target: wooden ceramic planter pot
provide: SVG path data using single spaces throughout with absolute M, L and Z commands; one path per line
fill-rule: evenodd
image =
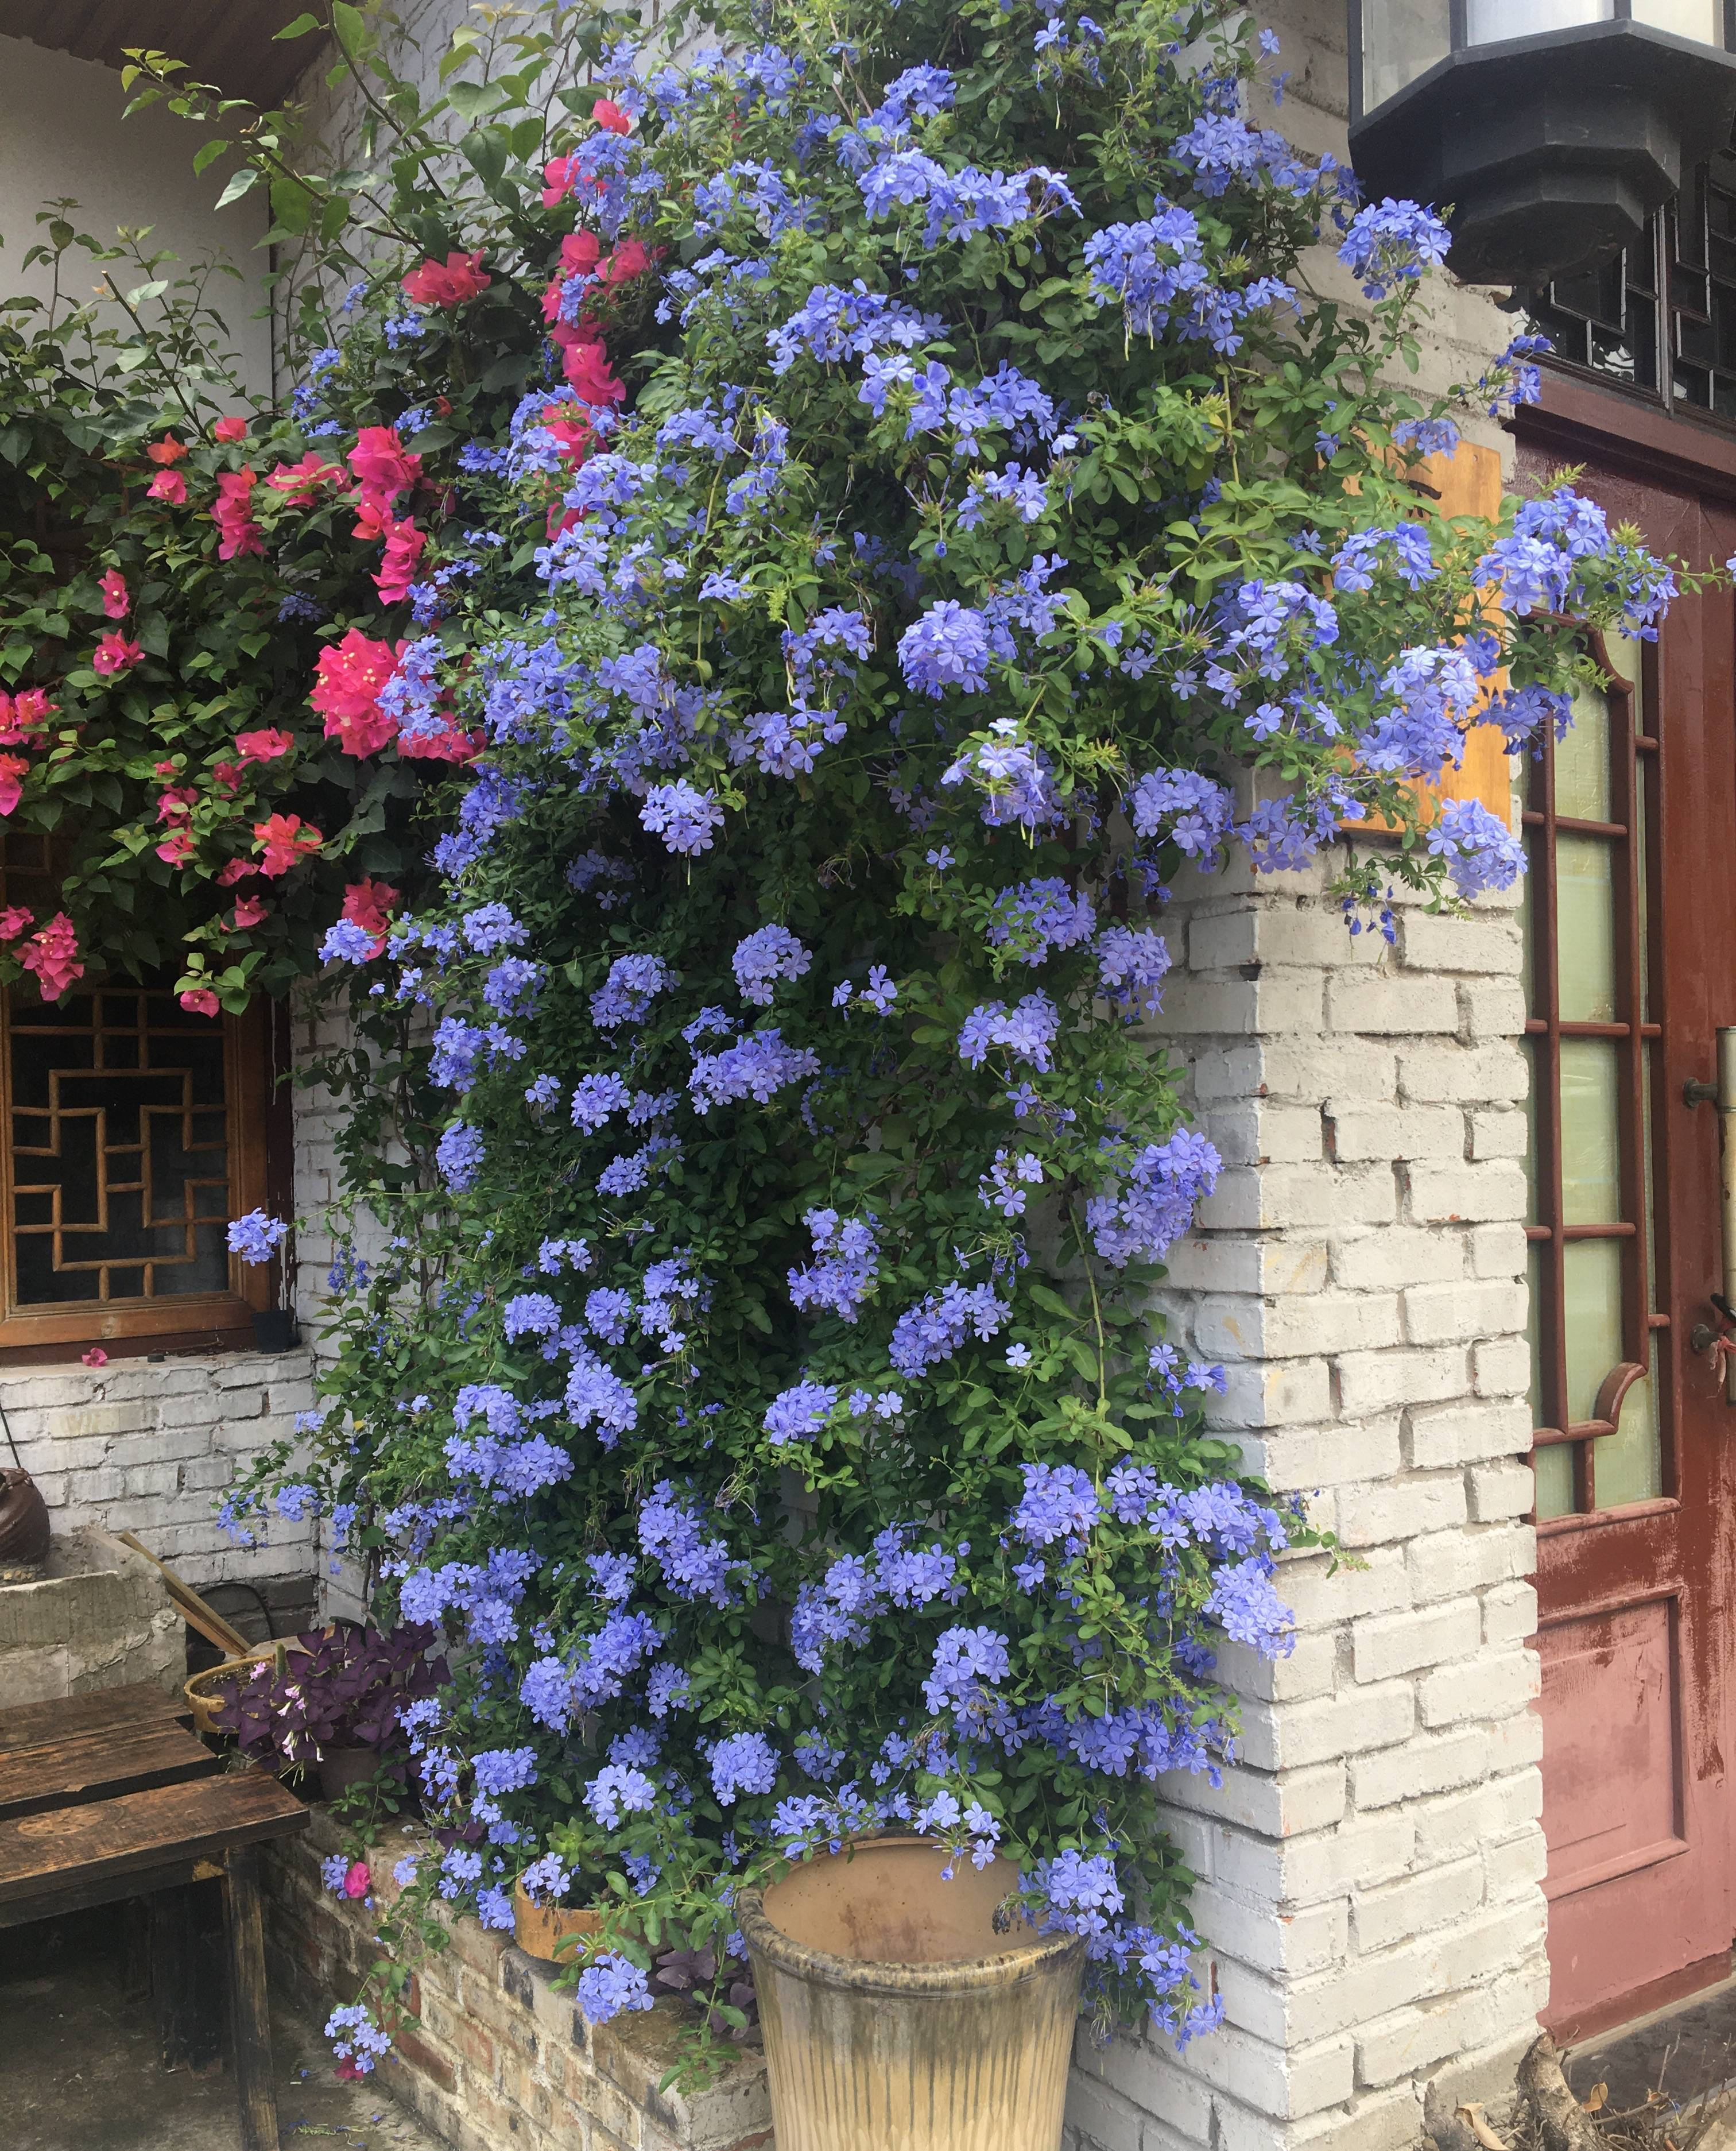
M 518 1947 L 532 1958 L 565 1966 L 574 1961 L 577 1938 L 590 1936 L 602 1929 L 603 1915 L 594 1910 L 540 1906 L 531 1900 L 520 1882 L 515 1882 L 512 1894 L 515 1937 Z
M 850 1854 L 816 1855 L 763 1891 L 743 1890 L 736 1907 L 751 1961 L 766 2053 L 778 2151 L 1058 2151 L 1083 1961 L 1083 1941 L 1070 1935 L 1037 1937 L 1025 1926 L 997 1935 L 992 1918 L 1011 1880 L 995 1862 L 980 1871 L 961 1860 L 950 1882 L 941 1880 L 948 1855 L 921 1838 L 887 1837 L 862 1841 Z

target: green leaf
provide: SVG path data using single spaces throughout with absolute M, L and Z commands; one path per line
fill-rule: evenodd
M 496 129 L 484 129 L 467 135 L 460 145 L 462 154 L 487 186 L 492 187 L 498 184 L 504 174 L 509 152 L 506 140 Z
M 272 216 L 277 226 L 290 235 L 300 235 L 306 232 L 312 220 L 315 198 L 309 188 L 295 180 L 274 180 L 270 185 L 270 197 Z
M 218 198 L 214 206 L 220 210 L 240 200 L 260 183 L 262 175 L 258 168 L 251 164 L 243 166 L 232 175 Z
M 306 34 L 323 29 L 324 25 L 316 15 L 309 12 L 305 12 L 274 34 L 274 41 L 286 41 L 298 38 Z
M 193 168 L 195 175 L 201 175 L 213 163 L 230 149 L 231 144 L 228 139 L 219 138 L 204 144 L 195 154 L 193 161 Z

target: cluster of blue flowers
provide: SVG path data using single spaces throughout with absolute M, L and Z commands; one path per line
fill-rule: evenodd
M 1279 1563 L 1310 1536 L 1296 1510 L 1231 1478 L 1202 1431 L 1225 1378 L 1164 1339 L 1148 1287 L 1223 1170 L 1152 1040 L 1171 959 L 1160 907 L 1181 868 L 1294 871 L 1335 853 L 1348 817 L 1408 813 L 1416 842 L 1340 892 L 1391 932 L 1390 883 L 1474 896 L 1520 871 L 1515 835 L 1475 801 L 1419 810 L 1415 792 L 1489 722 L 1516 752 L 1569 714 L 1572 678 L 1547 622 L 1566 608 L 1644 635 L 1671 596 L 1670 574 L 1566 488 L 1470 534 L 1431 514 L 1395 458 L 1452 448 L 1449 409 L 1346 388 L 1341 333 L 1294 274 L 1302 248 L 1326 240 L 1401 342 L 1445 231 L 1415 204 L 1357 205 L 1347 175 L 1248 120 L 1240 87 L 1271 55 L 1248 29 L 1204 70 L 1153 44 L 1138 8 L 995 8 L 1032 45 L 1032 92 L 1010 136 L 961 69 L 845 50 L 801 0 L 775 0 L 783 43 L 741 19 L 736 48 L 649 73 L 618 48 L 598 74 L 612 117 L 576 124 L 544 195 L 546 380 L 462 458 L 459 511 L 424 567 L 442 616 L 402 651 L 390 707 L 401 729 L 454 725 L 482 743 L 431 854 L 437 885 L 380 934 L 339 921 L 327 936 L 398 1084 L 378 1124 L 417 1143 L 408 1096 L 434 1102 L 414 1171 L 380 1146 L 370 1193 L 396 1244 L 381 1268 L 347 1267 L 334 1412 L 316 1438 L 352 1518 L 363 1501 L 397 1612 L 464 1640 L 455 1691 L 408 1729 L 443 1850 L 416 1885 L 501 1922 L 515 1875 L 540 1902 L 635 1893 L 727 1954 L 733 1889 L 765 1863 L 896 1825 L 1001 1871 L 1033 1924 L 1084 1938 L 1092 1997 L 1187 2036 L 1208 2026 L 1156 1801 L 1165 1771 L 1222 1774 L 1235 1729 L 1214 1669 L 1222 1637 L 1272 1656 L 1290 1646 Z M 593 2019 L 650 2006 L 647 1971 L 623 1919 L 590 1949 L 578 1992 Z M 1073 99 L 1113 105 L 1143 145 L 1134 166 L 1059 168 L 1083 136 L 1052 116 Z M 1528 393 L 1536 353 L 1515 347 L 1477 387 L 1483 402 Z M 247 1259 L 268 1259 L 284 1228 L 255 1214 L 230 1229 Z M 312 1516 L 328 1480 L 298 1464 L 280 1513 Z M 1239 459 L 1239 428 L 1289 475 L 1276 495 Z M 986 305 L 1030 326 L 1008 349 L 982 334 Z M 597 386 L 598 334 L 639 400 Z

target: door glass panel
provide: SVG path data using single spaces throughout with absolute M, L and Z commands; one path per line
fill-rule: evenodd
M 1562 1222 L 1567 1224 L 1606 1223 L 1620 1220 L 1620 1070 L 1617 1044 L 1612 1040 L 1566 1038 L 1561 1043 L 1560 1121 L 1562 1182 Z
M 1526 1221 L 1529 1224 L 1537 1223 L 1540 1215 L 1539 1204 L 1537 1115 L 1532 1103 L 1537 1079 L 1537 1056 L 1534 1043 L 1528 1040 L 1523 1042 L 1528 1071 L 1527 1140 L 1524 1162 L 1527 1186 Z
M 1608 839 L 1563 833 L 1557 839 L 1557 903 L 1559 939 L 1560 1015 L 1564 1022 L 1613 1022 L 1616 1019 L 1613 848 Z
M 1603 691 L 1579 687 L 1573 696 L 1573 725 L 1556 748 L 1555 811 L 1558 817 L 1608 822 L 1613 819 L 1612 807 L 1609 701 Z
M 1533 1455 L 1536 1516 L 1539 1521 L 1573 1513 L 1575 1507 L 1572 1466 L 1573 1445 L 1561 1442 L 1536 1450 Z
M 1598 1439 L 1594 1445 L 1596 1506 L 1602 1510 L 1658 1497 L 1662 1490 L 1661 1454 L 1657 1415 L 1658 1357 L 1655 1339 L 1651 1349 L 1651 1374 L 1634 1382 L 1624 1398 L 1616 1434 Z
M 1623 1242 L 1615 1239 L 1571 1242 L 1563 1249 L 1563 1290 L 1568 1423 L 1574 1425 L 1591 1420 L 1597 1393 L 1606 1376 L 1625 1356 L 1622 1349 L 1622 1280 Z

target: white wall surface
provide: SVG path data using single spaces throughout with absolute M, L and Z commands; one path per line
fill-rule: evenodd
M 211 301 L 229 324 L 247 386 L 263 395 L 270 383 L 270 330 L 266 321 L 250 318 L 264 304 L 265 255 L 255 246 L 266 227 L 262 197 L 255 194 L 219 213 L 213 207 L 230 168 L 222 164 L 195 176 L 190 161 L 207 132 L 156 106 L 123 120 L 126 99 L 119 71 L 0 35 L 0 78 L 6 88 L 5 122 L 0 132 L 0 290 L 49 299 L 53 280 L 46 266 L 24 270 L 23 256 L 39 237 L 36 214 L 50 200 L 71 197 L 79 205 L 68 219 L 103 244 L 114 243 L 118 227 L 154 226 L 149 247 L 169 249 L 187 266 L 220 255 L 243 271 L 245 281 L 219 276 L 210 285 Z M 81 251 L 75 256 L 76 298 L 84 300 L 100 276 Z

